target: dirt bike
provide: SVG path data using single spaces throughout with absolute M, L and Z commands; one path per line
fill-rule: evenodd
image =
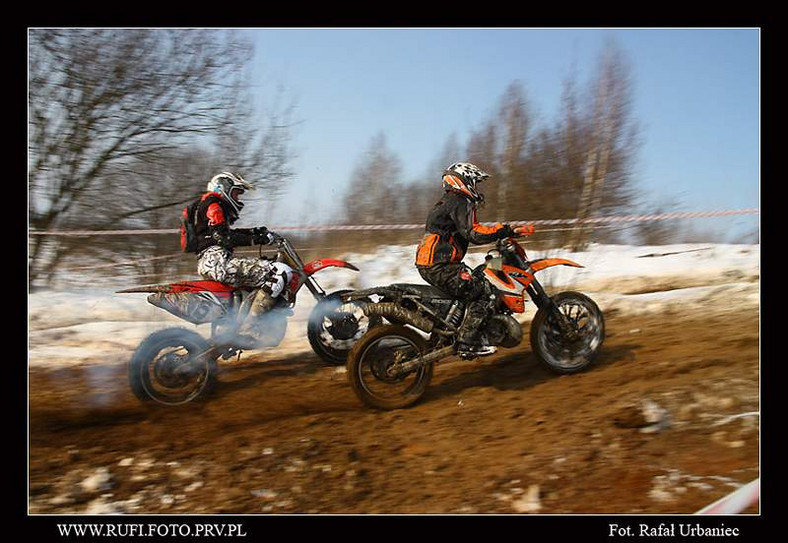
M 422 397 L 432 377 L 434 365 L 458 353 L 456 336 L 465 315 L 465 304 L 432 286 L 424 284 L 393 284 L 388 286 L 356 291 L 342 296 L 343 302 L 354 302 L 369 317 L 385 318 L 389 323 L 370 330 L 352 347 L 347 359 L 347 374 L 354 392 L 364 404 L 377 409 L 397 409 L 412 405 Z M 552 258 L 529 260 L 523 247 L 512 237 L 496 241 L 495 248 L 486 254 L 485 261 L 471 272 L 489 281 L 494 288 L 495 296 L 493 314 L 481 331 L 490 345 L 512 348 L 518 346 L 523 338 L 523 326 L 511 315 L 524 312 L 527 294 L 538 309 L 530 325 L 530 345 L 537 357 L 552 371 L 564 374 L 579 372 L 588 367 L 599 353 L 604 339 L 604 317 L 596 303 L 583 293 L 568 291 L 549 296 L 533 274 L 556 265 L 584 267 L 568 259 Z
M 250 287 L 237 287 L 210 280 L 198 280 L 127 288 L 118 293 L 149 293 L 148 302 L 194 324 L 211 324 L 210 338 L 206 339 L 196 331 L 180 327 L 166 328 L 153 333 L 143 340 L 134 353 L 128 365 L 130 388 L 141 401 L 153 401 L 166 405 L 184 404 L 210 392 L 216 383 L 217 361 L 220 357 L 225 360 L 241 355 L 245 342 L 236 332 L 248 313 L 255 289 Z M 327 295 L 312 275 L 331 266 L 359 271 L 357 267 L 341 260 L 321 259 L 304 263 L 288 239 L 270 232 L 278 250 L 271 263 L 284 263 L 293 270 L 292 279 L 277 299 L 276 305 L 259 319 L 255 326 L 263 338 L 258 347 L 277 346 L 285 336 L 288 318 L 293 315 L 297 292 L 305 285 L 317 301 L 310 315 L 307 326 L 308 340 L 314 352 L 329 364 L 343 365 L 352 344 L 363 335 L 372 323 L 361 314 L 336 311 L 342 303 L 339 296 L 352 291 L 340 290 Z

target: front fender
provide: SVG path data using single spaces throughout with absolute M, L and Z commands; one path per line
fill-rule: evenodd
M 585 267 L 573 261 L 567 259 L 559 258 L 548 258 L 544 259 L 540 259 L 530 262 L 530 268 L 535 272 L 551 267 L 559 265 L 564 265 L 581 268 Z
M 316 272 L 329 267 L 341 267 L 350 269 L 354 271 L 360 271 L 357 267 L 345 261 L 333 259 L 317 259 L 319 260 L 312 261 L 304 265 L 303 271 L 307 276 L 311 276 Z

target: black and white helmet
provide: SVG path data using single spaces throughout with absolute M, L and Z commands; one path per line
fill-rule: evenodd
M 474 164 L 463 162 L 457 162 L 448 167 L 443 175 L 443 187 L 448 190 L 453 190 L 466 196 L 475 202 L 479 202 L 483 201 L 483 195 L 478 191 L 477 184 L 491 176 Z
M 233 208 L 236 214 L 239 214 L 244 205 L 239 199 L 240 195 L 246 191 L 255 190 L 255 186 L 248 182 L 238 173 L 222 172 L 211 179 L 206 187 L 208 191 L 216 193 Z

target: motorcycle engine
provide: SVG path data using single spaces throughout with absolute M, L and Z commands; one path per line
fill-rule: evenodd
M 499 315 L 492 316 L 485 328 L 485 332 L 490 345 L 498 345 L 507 348 L 511 348 L 520 344 L 523 338 L 523 332 L 521 324 L 514 318 L 509 315 Z

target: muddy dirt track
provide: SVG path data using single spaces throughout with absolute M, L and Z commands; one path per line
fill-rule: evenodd
M 363 407 L 351 391 L 344 369 L 326 366 L 312 353 L 271 361 L 258 354 L 221 365 L 218 390 L 207 403 L 182 409 L 152 409 L 142 406 L 127 389 L 124 360 L 95 366 L 30 367 L 30 513 L 311 513 L 633 513 L 692 513 L 759 476 L 759 329 L 758 306 L 727 314 L 710 307 L 643 315 L 607 314 L 607 338 L 601 358 L 589 371 L 573 376 L 554 376 L 539 364 L 527 345 L 478 361 L 451 360 L 437 366 L 431 387 L 420 403 L 403 411 L 377 412 Z M 646 428 L 638 419 L 645 401 L 658 416 L 658 424 Z

